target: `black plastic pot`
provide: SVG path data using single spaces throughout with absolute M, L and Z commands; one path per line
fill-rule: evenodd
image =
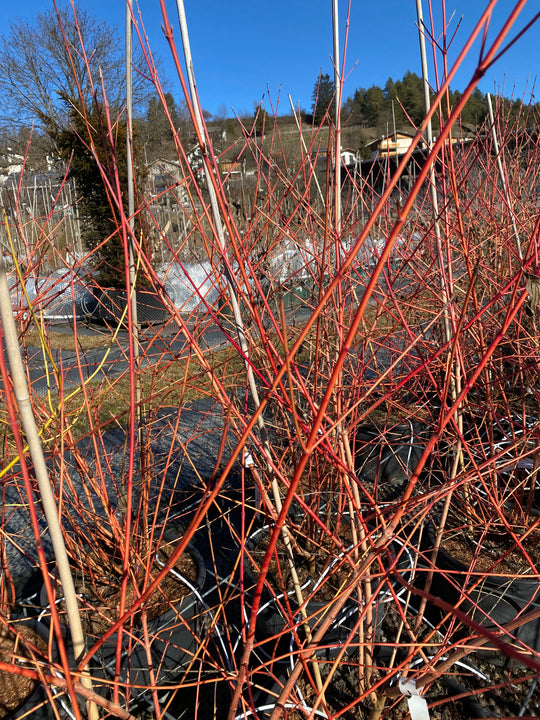
M 179 573 L 172 571 L 178 581 L 187 586 L 190 591 L 175 606 L 156 618 L 147 621 L 150 651 L 155 677 L 155 684 L 161 687 L 173 683 L 190 669 L 198 652 L 201 640 L 205 634 L 205 627 L 209 620 L 208 615 L 209 610 L 204 600 L 204 590 L 206 571 L 203 559 L 193 547 L 188 552 L 196 560 L 198 568 L 197 580 L 193 585 Z M 130 685 L 150 686 L 152 682 L 150 674 L 148 658 L 142 630 L 137 630 L 134 638 L 130 638 L 126 632 L 122 633 L 122 660 L 119 680 Z M 113 677 L 115 673 L 117 636 L 115 632 L 101 648 L 100 655 L 101 668 L 108 676 Z M 199 667 L 195 664 L 194 671 Z
M 351 596 L 336 615 L 331 626 L 320 641 L 316 654 L 317 658 L 324 660 L 333 660 L 345 649 L 344 655 L 348 656 L 357 650 L 357 638 L 355 639 L 354 630 L 358 623 L 360 612 L 363 608 L 357 598 Z M 318 628 L 324 621 L 329 612 L 332 612 L 332 601 L 309 600 L 306 605 L 307 623 L 312 634 L 316 633 Z M 372 629 L 374 633 L 374 639 L 379 635 L 386 610 L 385 603 L 373 602 L 372 607 Z M 295 619 L 298 624 L 298 636 L 307 642 L 305 627 L 300 614 Z M 291 649 L 294 650 L 294 644 L 291 644 Z
M 240 657 L 242 653 L 242 640 L 244 629 L 250 620 L 257 579 L 247 560 L 241 568 L 237 561 L 240 549 L 235 540 L 231 546 L 228 542 L 226 548 L 227 559 L 218 570 L 218 577 L 210 570 L 216 588 L 221 587 L 222 591 L 217 591 L 216 597 L 225 598 L 224 610 L 231 646 L 231 653 Z M 268 588 L 264 586 L 256 620 L 256 638 L 257 644 L 254 654 L 262 661 L 274 655 L 273 650 L 265 644 L 267 640 L 281 636 L 276 642 L 286 649 L 289 643 L 288 634 L 284 633 L 285 624 L 284 615 L 279 607 L 283 601 L 283 594 L 274 595 Z M 268 527 L 262 527 L 246 540 L 247 551 L 252 551 L 268 534 Z
M 531 431 L 538 424 L 538 419 L 531 414 L 524 419 L 520 414 L 512 414 L 488 419 L 482 415 L 476 416 L 472 413 L 464 413 L 463 418 L 464 429 L 463 434 L 469 445 L 470 451 L 474 453 L 476 462 L 481 465 L 490 459 L 497 476 L 498 490 L 507 511 L 511 512 L 519 505 L 519 510 L 535 516 L 540 515 L 540 476 L 535 469 L 533 452 L 537 449 L 537 443 L 531 435 Z M 470 502 L 485 503 L 487 494 L 480 485 L 471 492 Z M 520 441 L 520 445 L 516 449 L 516 441 Z
M 260 643 L 259 648 L 264 648 L 264 639 L 269 640 L 268 655 L 274 657 L 280 653 L 275 651 L 275 645 L 284 644 L 286 651 L 290 651 L 295 635 L 301 643 L 306 640 L 307 632 L 306 623 L 311 634 L 315 634 L 334 604 L 334 600 L 320 600 L 318 591 L 325 579 L 339 563 L 342 556 L 337 556 L 325 573 L 316 581 L 312 578 L 302 586 L 306 621 L 302 618 L 295 591 L 291 586 L 284 595 L 282 588 L 273 593 L 267 587 L 264 591 L 257 618 L 256 635 Z M 354 591 L 337 613 L 330 627 L 320 641 L 320 648 L 316 652 L 317 656 L 323 659 L 335 658 L 349 641 L 346 653 L 355 651 L 354 631 L 364 607 L 362 599 Z M 373 628 L 376 637 L 380 632 L 386 609 L 385 604 L 394 596 L 388 589 L 375 595 L 372 600 Z M 250 598 L 257 582 L 257 578 L 247 563 L 244 569 L 245 607 L 245 622 L 249 621 Z M 251 551 L 268 537 L 269 531 L 268 527 L 262 527 L 248 539 L 246 545 Z M 413 564 L 411 559 L 402 557 L 396 568 L 395 573 L 404 572 L 406 582 L 410 581 Z M 406 591 L 403 584 L 395 581 L 394 593 L 398 595 Z M 394 557 L 400 548 L 396 542 L 395 547 L 390 547 L 391 556 Z M 379 582 L 373 578 L 372 585 L 374 592 Z M 231 585 L 231 579 L 226 584 Z M 234 583 L 240 582 L 237 578 Z
M 192 584 L 178 572 L 171 570 L 179 582 L 187 586 L 189 591 L 177 604 L 156 618 L 147 620 L 149 649 L 154 676 L 152 681 L 143 630 L 138 628 L 122 633 L 120 656 L 121 660 L 119 676 L 115 675 L 118 636 L 115 632 L 97 651 L 91 663 L 91 673 L 98 687 L 100 678 L 110 680 L 114 678 L 121 686 L 130 688 L 130 700 L 137 706 L 146 702 L 145 697 L 151 698 L 146 688 L 156 685 L 161 692 L 191 671 L 196 673 L 200 668 L 197 659 L 201 643 L 208 634 L 208 628 L 213 625 L 211 611 L 205 597 L 206 570 L 204 560 L 196 548 L 190 546 L 187 551 L 195 560 L 198 572 L 196 581 Z M 46 603 L 46 594 L 41 596 Z M 69 715 L 69 707 L 64 708 Z
M 500 627 L 519 619 L 521 615 L 540 609 L 540 584 L 535 577 L 506 578 L 493 575 L 481 578 L 475 581 L 468 568 L 442 548 L 438 550 L 435 562 L 436 570 L 433 574 L 429 592 L 433 595 L 456 607 L 475 623 L 498 635 L 502 641 L 513 645 L 523 651 L 540 651 L 540 617 L 525 623 L 508 633 L 501 632 Z M 499 663 L 505 657 L 498 653 L 493 653 L 493 644 L 486 644 L 483 648 L 491 648 L 491 651 L 480 651 L 486 659 Z M 429 556 L 429 547 L 434 537 L 432 529 L 427 533 L 426 556 Z M 435 603 L 429 609 L 435 618 L 441 614 Z M 417 582 L 422 587 L 422 573 L 418 573 Z
M 13 710 L 10 714 L 5 717 L 9 720 L 18 720 L 24 718 L 31 718 L 34 720 L 52 720 L 53 716 L 52 712 L 48 710 L 47 701 L 47 695 L 39 683 L 38 685 L 26 699 L 22 700 L 20 705 Z
M 423 453 L 425 443 L 421 439 L 426 433 L 425 426 L 418 423 L 409 423 L 396 426 L 384 431 L 373 425 L 361 425 L 355 433 L 355 471 L 359 478 L 369 486 L 379 502 L 390 502 L 396 500 L 404 490 Z M 423 472 L 427 473 L 432 469 L 428 467 Z
M 236 714 L 235 720 L 269 720 L 274 710 L 279 697 L 287 679 L 287 672 L 283 671 L 275 675 L 269 671 L 265 673 L 256 673 L 250 676 L 250 682 L 253 689 L 247 702 L 248 708 Z M 297 687 L 295 695 L 299 695 L 298 701 L 294 704 L 290 702 L 285 702 L 285 718 L 294 712 L 301 716 L 312 716 L 313 710 L 306 702 Z M 328 716 L 323 710 L 317 709 L 312 717 L 319 718 L 327 718 Z
M 499 471 L 503 478 L 505 485 L 510 483 L 515 487 L 519 483 L 519 487 L 512 492 L 512 497 L 505 505 L 508 511 L 514 511 L 517 503 L 521 511 L 536 517 L 540 515 L 540 476 L 539 472 L 534 470 L 534 462 L 532 457 L 526 457 L 516 461 L 515 465 L 511 467 L 506 466 Z

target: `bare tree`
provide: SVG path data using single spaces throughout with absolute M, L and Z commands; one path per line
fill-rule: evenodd
M 20 19 L 12 23 L 8 33 L 0 39 L 0 95 L 2 102 L 2 112 L 6 120 L 22 123 L 36 122 L 47 130 L 57 131 L 68 124 L 70 109 L 76 105 L 88 105 L 93 96 L 100 100 L 102 76 L 109 105 L 119 107 L 123 104 L 125 88 L 124 42 L 116 27 L 96 18 L 89 12 L 71 5 L 66 5 L 39 13 L 30 21 Z M 135 73 L 134 96 L 147 106 L 145 82 L 141 74 Z

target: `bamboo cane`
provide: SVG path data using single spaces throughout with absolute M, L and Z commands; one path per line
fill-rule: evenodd
M 439 217 L 438 196 L 435 180 L 435 167 L 433 163 L 430 168 L 430 187 L 434 216 L 434 225 L 437 247 L 437 251 L 440 269 L 441 293 L 444 306 L 443 320 L 446 343 L 452 348 L 451 303 L 453 291 L 451 273 L 445 270 L 443 258 Z M 422 0 L 416 0 L 417 14 L 425 106 L 426 114 L 430 111 L 431 104 L 429 88 L 422 5 Z M 453 403 L 461 392 L 461 371 L 459 361 L 459 345 L 457 336 L 455 342 L 456 353 L 451 349 L 448 360 L 450 377 L 450 394 Z M 455 422 L 461 436 L 462 434 L 462 409 L 460 403 L 455 412 Z M 426 129 L 427 143 L 430 150 L 432 149 L 433 141 L 431 117 L 429 117 Z M 458 441 L 455 451 L 458 461 L 452 465 L 455 474 L 462 459 L 462 452 L 461 445 Z M 464 489 L 467 497 L 468 490 Z
M 520 238 L 515 217 L 513 210 L 507 182 L 503 167 L 495 124 L 491 98 L 491 94 L 487 93 L 486 97 L 487 99 L 492 135 L 499 172 L 503 186 L 505 198 L 511 218 L 513 231 L 515 236 L 519 259 L 523 260 Z
M 225 262 L 224 272 L 232 308 L 239 345 L 245 360 L 246 374 L 249 388 L 257 412 L 261 404 L 255 381 L 253 370 L 249 361 L 249 348 L 236 291 L 234 280 Z M 204 126 L 200 111 L 197 93 L 186 18 L 183 0 L 177 0 L 177 6 L 188 79 L 191 97 L 199 136 L 204 138 Z M 204 169 L 208 187 L 215 230 L 220 250 L 224 258 L 226 253 L 226 245 L 221 217 L 211 169 L 207 161 L 207 155 L 203 149 Z M 262 413 L 258 412 L 257 423 L 263 439 L 263 444 L 266 463 L 270 475 L 275 506 L 279 515 L 282 507 L 279 487 L 271 467 L 268 435 Z M 280 529 L 287 552 L 287 557 L 293 579 L 296 596 L 302 608 L 302 615 L 305 615 L 303 596 L 295 566 L 288 529 L 285 523 Z M 316 661 L 312 664 L 318 690 L 322 689 L 322 682 L 318 665 Z M 311 630 L 306 622 L 306 631 L 311 638 Z M 237 685 L 237 694 L 241 685 Z M 231 708 L 235 705 L 233 700 Z
M 85 643 L 77 599 L 61 526 L 41 443 L 34 415 L 18 342 L 17 328 L 13 315 L 9 289 L 3 259 L 0 255 L 0 319 L 2 324 L 13 384 L 13 391 L 17 403 L 31 458 L 50 535 L 59 575 L 62 584 L 74 653 L 76 661 L 84 655 Z M 92 692 L 92 680 L 87 666 L 85 666 L 81 679 L 82 685 Z M 95 720 L 99 717 L 97 706 L 89 701 L 87 705 L 89 720 Z M 9 232 L 5 210 L 3 210 L 8 236 Z
M 333 28 L 333 48 L 334 70 L 335 135 L 334 180 L 335 185 L 334 190 L 334 197 L 336 248 L 340 238 L 341 232 L 342 211 L 341 204 L 341 124 L 340 120 L 341 104 L 341 88 L 342 86 L 339 69 L 339 27 L 338 0 L 333 0 L 332 8 Z M 336 257 L 336 265 L 338 260 Z

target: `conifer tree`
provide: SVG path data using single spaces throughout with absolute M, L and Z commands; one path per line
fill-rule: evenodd
M 333 81 L 328 73 L 324 74 L 320 73 L 319 75 L 312 94 L 312 106 L 313 120 L 314 124 L 318 125 L 326 119 L 324 118 L 334 119 L 335 115 L 334 100 L 335 89 Z
M 120 202 L 127 202 L 127 154 L 126 150 L 127 128 L 125 121 L 120 119 L 114 124 L 113 132 L 109 133 L 103 105 L 95 101 L 91 110 L 82 111 L 82 107 L 74 107 L 70 113 L 71 126 L 55 132 L 55 140 L 63 158 L 69 163 L 69 176 L 76 182 L 81 222 L 81 234 L 88 250 L 96 249 L 95 257 L 98 261 L 98 280 L 103 287 L 123 287 L 125 283 L 125 257 L 118 201 L 116 197 L 116 172 L 120 180 L 121 194 Z M 134 148 L 136 181 L 139 185 L 145 180 L 146 170 L 137 160 L 142 152 L 135 139 Z M 136 222 L 135 233 L 141 229 Z

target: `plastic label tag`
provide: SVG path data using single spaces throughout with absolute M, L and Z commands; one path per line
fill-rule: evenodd
M 400 691 L 407 699 L 411 720 L 430 720 L 429 712 L 427 702 L 424 697 L 420 695 L 417 689 L 415 679 L 407 679 L 399 678 L 399 687 Z

